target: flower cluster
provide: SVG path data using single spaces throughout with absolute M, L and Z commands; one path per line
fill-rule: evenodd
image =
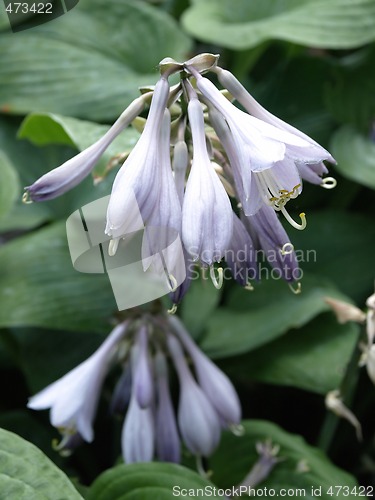
M 102 139 L 61 166 L 45 175 L 26 189 L 25 198 L 32 201 L 48 200 L 60 195 L 80 182 L 93 168 L 103 152 L 119 133 L 135 119 L 151 99 L 148 115 L 140 138 L 118 172 L 113 185 L 107 212 L 106 234 L 111 237 L 110 253 L 115 254 L 120 239 L 127 233 L 137 230 L 140 226 L 163 228 L 162 232 L 154 232 L 145 245 L 146 258 L 163 250 L 173 234 L 181 235 L 187 264 L 194 263 L 210 270 L 210 275 L 215 286 L 220 287 L 223 279 L 222 268 L 215 270 L 214 265 L 222 260 L 227 252 L 232 256 L 227 262 L 236 280 L 243 286 L 250 287 L 247 276 L 257 276 L 256 249 L 263 249 L 265 254 L 277 251 L 280 258 L 269 262 L 288 283 L 294 282 L 298 265 L 293 247 L 278 217 L 278 211 L 297 229 L 304 229 L 306 222 L 305 213 L 300 213 L 300 224 L 292 218 L 286 208 L 287 203 L 301 193 L 303 180 L 329 188 L 334 187 L 335 179 L 322 177 L 328 171 L 323 161 L 335 162 L 329 152 L 303 133 L 269 113 L 252 97 L 232 74 L 217 65 L 218 55 L 202 54 L 182 64 L 167 58 L 160 63 L 160 78 L 151 92 L 146 92 L 130 105 Z M 171 251 L 165 260 L 167 274 L 173 284 L 173 271 L 177 256 Z M 189 285 L 189 270 L 186 280 L 173 295 L 174 303 L 179 302 Z M 212 71 L 226 90 L 221 91 L 203 75 Z M 170 74 L 180 74 L 180 83 L 170 88 L 168 79 Z M 249 258 L 239 260 L 235 256 L 240 252 L 246 251 Z M 237 100 L 246 111 L 242 111 L 232 103 L 232 98 Z
M 37 410 L 50 408 L 50 422 L 64 435 L 59 448 L 65 451 L 71 450 L 83 440 L 89 442 L 94 439 L 93 423 L 103 382 L 111 366 L 116 363 L 122 367 L 122 373 L 114 390 L 111 405 L 112 411 L 126 413 L 122 433 L 122 450 L 125 463 L 151 461 L 155 455 L 162 461 L 180 462 L 181 439 L 191 453 L 198 457 L 210 455 L 219 443 L 221 430 L 228 427 L 238 430 L 241 418 L 241 409 L 238 397 L 229 379 L 196 345 L 177 317 L 159 314 L 133 316 L 115 328 L 95 353 L 77 367 L 30 399 L 28 407 Z M 174 367 L 179 381 L 179 398 L 176 416 L 170 390 L 168 368 L 169 360 Z

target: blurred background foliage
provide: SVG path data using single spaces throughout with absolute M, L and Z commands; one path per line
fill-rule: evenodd
M 309 226 L 302 232 L 286 228 L 296 248 L 316 257 L 299 263 L 303 269 L 302 294 L 294 296 L 283 282 L 265 279 L 250 293 L 229 282 L 220 293 L 209 282 L 195 282 L 178 312 L 201 347 L 230 375 L 240 393 L 246 421 L 243 439 L 226 434 L 220 447 L 207 465 L 213 470 L 212 481 L 222 487 L 239 483 L 256 459 L 255 441 L 270 438 L 281 446 L 280 455 L 286 458 L 262 485 L 276 486 L 370 485 L 375 483 L 374 387 L 356 365 L 359 326 L 353 324 L 339 325 L 323 300 L 326 295 L 347 300 L 362 308 L 374 289 L 375 205 L 375 0 L 111 0 L 83 0 L 72 11 L 50 23 L 11 33 L 4 6 L 0 5 L 0 334 L 0 426 L 34 443 L 72 478 L 83 497 L 119 499 L 123 491 L 130 491 L 149 477 L 148 492 L 135 493 L 131 498 L 151 498 L 160 488 L 165 498 L 171 498 L 171 481 L 159 479 L 170 475 L 189 485 L 207 483 L 187 468 L 159 464 L 131 467 L 125 477 L 122 464 L 96 478 L 120 459 L 120 423 L 108 416 L 107 406 L 114 380 L 109 377 L 100 406 L 94 444 L 82 446 L 71 458 L 62 458 L 50 446 L 57 433 L 49 425 L 47 413 L 37 414 L 25 409 L 27 397 L 44 387 L 92 353 L 107 333 L 117 311 L 107 276 L 79 274 L 71 265 L 65 232 L 65 220 L 72 212 L 89 201 L 109 193 L 114 172 L 94 188 L 91 178 L 57 201 L 25 206 L 21 202 L 22 188 L 98 139 L 137 94 L 139 86 L 156 83 L 158 61 L 169 56 L 181 61 L 203 51 L 220 54 L 220 65 L 232 71 L 268 110 L 312 136 L 332 152 L 339 164 L 329 170 L 339 183 L 333 192 L 305 184 L 302 195 L 292 202 L 295 212 L 306 211 Z M 351 426 L 325 411 L 324 394 L 341 386 L 346 401 L 363 425 L 364 441 L 359 443 Z M 12 449 L 14 454 L 0 455 L 2 467 L 11 477 L 17 454 L 36 453 L 28 444 L 4 431 L 0 446 Z M 69 481 L 48 461 L 45 466 L 46 477 L 57 478 L 40 488 L 50 498 L 66 488 L 66 498 L 74 498 Z M 97 176 L 114 155 L 128 150 L 135 144 L 139 133 L 129 128 L 111 147 L 95 170 Z M 302 474 L 296 465 L 305 459 L 308 469 Z M 116 492 L 107 486 L 119 478 Z M 38 470 L 29 472 L 30 485 Z M 188 455 L 185 466 L 195 468 Z

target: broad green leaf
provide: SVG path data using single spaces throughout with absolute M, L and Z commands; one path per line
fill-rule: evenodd
M 48 385 L 64 375 L 86 359 L 103 343 L 104 335 L 90 331 L 90 334 L 80 331 L 66 331 L 53 329 L 35 328 L 13 328 L 11 332 L 13 340 L 16 344 L 17 348 L 17 363 L 24 375 L 31 393 L 36 393 Z M 106 334 L 108 334 L 113 326 L 107 325 Z
M 60 470 L 36 447 L 13 433 L 0 429 L 0 500 L 7 500 L 13 499 L 22 500 L 44 500 L 48 499 L 61 500 L 78 500 L 82 498 L 64 473 Z
M 135 0 L 109 0 L 105 2 L 81 0 L 77 6 L 67 14 L 49 23 L 17 34 L 9 33 L 0 33 L 0 76 L 1 86 L 0 107 L 10 113 L 24 114 L 32 111 L 57 113 L 95 120 L 113 120 L 138 94 L 138 86 L 155 83 L 157 76 L 155 71 L 160 60 L 168 55 L 181 60 L 190 49 L 190 41 L 170 16 L 157 9 Z
M 366 134 L 372 127 L 375 114 L 375 49 L 371 46 L 341 59 L 331 77 L 326 83 L 325 94 L 326 105 L 336 120 L 344 124 L 349 124 L 354 126 Z
M 345 126 L 339 129 L 332 138 L 331 150 L 338 163 L 335 167 L 343 176 L 370 188 L 375 189 L 375 145 L 374 141 L 357 131 L 353 127 Z
M 353 488 L 358 485 L 354 478 L 347 473 L 332 464 L 322 451 L 307 444 L 300 436 L 289 433 L 272 423 L 259 420 L 248 420 L 243 422 L 244 435 L 239 437 L 227 432 L 223 435 L 220 446 L 216 452 L 209 460 L 209 467 L 213 472 L 211 479 L 217 486 L 227 488 L 241 483 L 259 457 L 255 448 L 257 442 L 263 442 L 270 440 L 272 444 L 280 447 L 278 455 L 282 460 L 273 469 L 267 478 L 254 489 L 274 488 L 277 492 L 282 488 L 291 488 L 295 492 L 297 488 L 305 489 L 305 493 L 299 496 L 312 500 L 318 497 L 327 500 L 333 499 L 327 492 L 330 485 L 337 485 Z M 333 498 L 343 499 L 350 497 L 343 491 Z M 322 488 L 322 494 L 312 495 L 312 488 Z
M 358 47 L 375 39 L 375 0 L 264 0 L 260 1 L 252 0 L 193 0 L 191 6 L 184 14 L 182 20 L 185 29 L 192 35 L 201 40 L 217 44 L 224 47 L 238 50 L 251 48 L 267 40 L 284 40 L 308 46 L 336 49 L 351 48 Z
M 338 324 L 333 314 L 328 313 L 320 315 L 303 327 L 292 331 L 270 343 L 251 352 L 241 356 L 226 360 L 222 366 L 231 378 L 246 381 L 253 379 L 272 384 L 292 386 L 318 393 L 323 394 L 338 387 L 344 375 L 346 367 L 358 340 L 359 326 L 352 323 L 342 325 Z
M 203 491 L 206 487 L 213 493 L 209 498 L 220 498 L 213 492 L 214 486 L 209 481 L 191 470 L 176 464 L 164 463 L 145 463 L 125 465 L 120 465 L 105 472 L 97 478 L 90 489 L 86 500 L 152 500 L 156 499 L 165 500 L 176 498 L 176 496 L 190 496 L 189 493 L 195 491 L 194 498 L 201 499 L 207 498 Z
M 221 297 L 221 292 L 214 287 L 210 279 L 194 280 L 185 296 L 181 305 L 181 316 L 184 323 L 189 332 L 195 338 L 201 334 L 206 322 L 214 312 Z
M 14 168 L 9 159 L 0 149 L 0 170 L 1 174 L 0 191 L 0 219 L 9 212 L 13 205 L 17 196 L 19 195 L 19 181 L 17 173 Z
M 299 328 L 328 308 L 324 301 L 325 296 L 341 297 L 333 285 L 320 278 L 306 275 L 302 281 L 302 293 L 298 295 L 293 294 L 282 280 L 265 279 L 252 293 L 239 288 L 233 289 L 230 307 L 219 309 L 211 316 L 206 325 L 206 333 L 203 337 L 200 345 L 211 357 L 218 358 L 231 356 L 249 351 L 267 343 L 284 334 L 291 328 Z
M 61 144 L 75 147 L 80 151 L 84 150 L 103 136 L 108 131 L 109 126 L 101 125 L 96 123 L 48 113 L 42 114 L 35 113 L 28 116 L 22 123 L 18 136 L 29 140 L 38 146 L 43 146 L 49 144 Z M 109 161 L 119 154 L 130 151 L 136 143 L 139 137 L 139 133 L 133 128 L 129 127 L 120 134 L 108 148 L 99 163 L 95 168 L 96 173 L 102 171 Z
M 307 212 L 307 228 L 303 231 L 294 231 L 290 235 L 296 249 L 302 250 L 307 256 L 307 252 L 312 252 L 312 258 L 305 260 L 299 264 L 306 273 L 315 273 L 328 279 L 342 292 L 356 302 L 359 306 L 363 305 L 366 299 L 373 291 L 375 268 L 374 257 L 375 235 L 375 226 L 373 222 L 373 217 L 348 211 L 344 212 L 324 210 L 314 213 Z M 340 196 L 340 185 L 333 191 L 326 194 L 335 197 L 336 193 Z
M 93 332 L 108 332 L 109 317 L 117 310 L 107 274 L 81 274 L 73 268 L 69 253 L 64 224 L 56 224 L 17 239 L 0 248 L 0 260 L 2 264 L 2 271 L 0 279 L 0 326 L 4 327 L 25 325 Z

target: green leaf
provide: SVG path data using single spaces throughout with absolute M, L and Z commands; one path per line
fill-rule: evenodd
M 0 500 L 7 500 L 13 499 L 22 500 L 43 500 L 47 499 L 62 500 L 77 500 L 82 498 L 62 471 L 57 468 L 38 448 L 13 433 L 0 429 Z
M 370 131 L 375 114 L 375 49 L 371 46 L 341 59 L 334 72 L 329 82 L 326 82 L 325 95 L 326 105 L 336 120 L 344 124 L 349 124 L 354 126 L 364 132 Z
M 351 323 L 343 325 L 338 324 L 333 314 L 327 313 L 319 316 L 300 329 L 291 331 L 269 344 L 244 355 L 227 360 L 222 366 L 231 378 L 246 381 L 252 379 L 272 384 L 292 386 L 318 393 L 323 395 L 339 386 L 357 342 L 359 329 L 358 325 Z
M 207 330 L 199 345 L 212 357 L 217 358 L 231 356 L 249 351 L 267 343 L 284 334 L 291 328 L 299 328 L 308 322 L 317 315 L 328 308 L 324 301 L 325 296 L 341 297 L 333 285 L 318 277 L 309 276 L 305 275 L 302 281 L 302 294 L 294 295 L 283 281 L 270 279 L 263 281 L 252 293 L 239 288 L 233 289 L 230 302 L 228 308 L 218 309 L 207 322 Z
M 375 143 L 352 127 L 348 126 L 343 126 L 333 136 L 331 144 L 331 151 L 338 163 L 335 167 L 343 176 L 370 188 L 375 189 Z
M 214 313 L 221 296 L 221 291 L 214 287 L 210 279 L 206 280 L 194 280 L 183 300 L 181 307 L 181 316 L 184 323 L 190 334 L 196 339 L 201 334 L 208 319 Z
M 306 273 L 315 273 L 333 282 L 338 289 L 353 300 L 361 307 L 367 297 L 373 293 L 374 277 L 374 264 L 375 226 L 373 222 L 373 217 L 348 211 L 343 212 L 323 210 L 315 213 L 307 213 L 307 227 L 305 231 L 294 231 L 291 236 L 295 248 L 302 251 L 305 256 L 312 252 L 312 258 L 301 261 L 300 265 Z M 340 185 L 336 189 L 339 195 Z M 331 196 L 337 194 L 330 192 Z
M 193 0 L 192 5 L 185 13 L 182 18 L 183 25 L 188 32 L 199 39 L 217 44 L 224 47 L 239 50 L 251 48 L 267 40 L 283 40 L 309 46 L 334 49 L 353 48 L 371 42 L 375 37 L 375 0 L 264 0 L 260 2 L 255 0 Z
M 176 464 L 160 463 L 145 463 L 125 465 L 120 465 L 105 472 L 97 478 L 90 489 L 86 500 L 152 500 L 156 499 L 165 500 L 176 498 L 176 492 L 182 492 L 186 497 L 189 491 L 195 491 L 194 498 L 201 499 L 207 498 L 203 492 L 206 486 L 212 491 L 214 487 L 211 483 L 191 470 Z M 216 494 L 212 494 L 211 498 L 220 498 Z
M 284 458 L 273 469 L 265 480 L 254 489 L 273 488 L 278 492 L 281 488 L 292 489 L 301 488 L 305 489 L 305 495 L 300 495 L 307 499 L 312 500 L 317 497 L 327 500 L 333 498 L 326 493 L 331 485 L 347 486 L 351 488 L 357 486 L 355 479 L 347 473 L 333 465 L 321 451 L 309 445 L 299 436 L 291 434 L 272 423 L 259 420 L 248 420 L 243 422 L 244 436 L 238 437 L 228 432 L 224 433 L 219 448 L 209 460 L 209 467 L 213 472 L 212 481 L 222 488 L 227 488 L 241 482 L 248 473 L 259 457 L 255 449 L 256 443 L 271 440 L 272 444 L 281 447 L 278 456 Z M 312 488 L 322 488 L 322 495 L 312 496 Z M 343 491 L 334 498 L 344 499 L 349 497 Z
M 59 144 L 76 147 L 80 151 L 84 150 L 98 140 L 108 131 L 109 127 L 92 122 L 86 121 L 64 116 L 48 113 L 42 114 L 34 113 L 25 118 L 20 128 L 18 137 L 29 140 L 38 146 L 42 146 L 50 144 Z M 99 163 L 95 168 L 95 172 L 101 172 L 111 159 L 120 153 L 129 152 L 135 145 L 140 135 L 133 127 L 129 127 L 121 133 L 107 149 Z
M 65 224 L 56 224 L 17 239 L 0 248 L 0 260 L 2 264 L 2 273 L 0 283 L 0 327 L 27 325 L 81 331 L 107 332 L 109 318 L 117 309 L 107 274 L 81 274 L 73 268 L 66 239 Z
M 113 120 L 137 96 L 139 86 L 156 83 L 157 75 L 155 70 L 159 61 L 168 55 L 177 59 L 184 58 L 190 47 L 190 41 L 172 18 L 165 13 L 142 2 L 131 0 L 86 1 L 82 0 L 71 12 L 51 22 L 22 33 L 0 33 L 0 78 L 2 85 L 0 107 L 10 113 L 24 114 L 33 111 L 42 112 L 46 111 L 95 120 Z
M 6 155 L 0 150 L 0 169 L 1 173 L 0 192 L 0 219 L 9 212 L 13 205 L 16 199 L 19 194 L 19 181 L 17 173 Z

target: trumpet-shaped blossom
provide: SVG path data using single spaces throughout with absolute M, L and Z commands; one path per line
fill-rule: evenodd
M 182 234 L 184 245 L 194 260 L 199 260 L 210 267 L 215 262 L 220 261 L 229 245 L 232 236 L 233 224 L 231 205 L 227 194 L 212 166 L 207 151 L 205 136 L 203 112 L 197 97 L 193 97 L 189 102 L 188 110 L 194 150 L 192 165 L 185 192 L 182 215 Z
M 89 175 L 100 158 L 108 147 L 124 128 L 126 128 L 143 109 L 145 101 L 145 97 L 141 96 L 134 101 L 122 114 L 104 136 L 92 145 L 64 163 L 60 166 L 45 174 L 31 185 L 25 188 L 24 201 L 30 200 L 37 202 L 53 199 L 63 194 L 79 184 L 85 178 Z
M 219 418 L 217 413 L 205 394 L 194 379 L 188 367 L 179 342 L 172 336 L 168 338 L 168 346 L 179 378 L 180 386 L 180 394 L 178 412 L 178 421 L 181 434 L 186 445 L 191 452 L 199 456 L 209 456 L 219 443 L 221 430 Z
M 232 144 L 230 155 L 235 151 L 237 155 L 236 164 L 245 178 L 249 177 L 249 170 L 256 175 L 256 187 L 259 191 L 259 196 L 249 196 L 253 178 L 247 187 L 247 195 L 241 201 L 246 215 L 252 215 L 260 209 L 259 197 L 266 203 L 270 203 L 285 213 L 284 206 L 289 199 L 298 195 L 301 188 L 300 175 L 297 168 L 296 163 L 308 164 L 309 163 L 318 164 L 327 158 L 327 152 L 317 144 L 307 140 L 299 135 L 273 125 L 243 112 L 231 104 L 223 95 L 208 79 L 203 77 L 192 68 L 192 72 L 197 80 L 197 86 L 208 102 L 216 108 L 224 117 L 230 130 L 230 140 Z M 298 228 L 304 228 L 298 225 L 293 225 Z
M 50 408 L 50 416 L 51 424 L 61 430 L 63 434 L 67 436 L 79 433 L 85 441 L 91 442 L 94 436 L 92 424 L 96 410 L 101 388 L 118 344 L 126 332 L 127 324 L 123 323 L 115 328 L 97 351 L 85 361 L 61 378 L 31 398 L 28 403 L 28 407 L 35 410 Z
M 213 406 L 221 419 L 227 425 L 239 424 L 241 419 L 241 405 L 237 394 L 232 384 L 227 376 L 200 350 L 192 340 L 181 321 L 176 317 L 170 316 L 169 321 L 174 331 L 192 359 L 198 380 L 201 387 L 206 396 Z

